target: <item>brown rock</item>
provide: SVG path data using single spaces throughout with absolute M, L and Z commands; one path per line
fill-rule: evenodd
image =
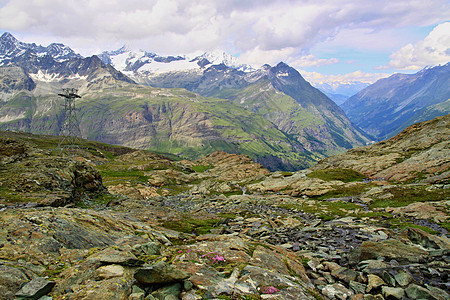
M 394 259 L 400 263 L 422 262 L 425 261 L 428 256 L 428 252 L 419 248 L 415 246 L 405 244 L 395 239 L 390 239 L 380 242 L 364 241 L 361 246 L 360 251 L 360 261 L 372 259 L 378 259 L 379 257 L 383 257 L 387 260 Z

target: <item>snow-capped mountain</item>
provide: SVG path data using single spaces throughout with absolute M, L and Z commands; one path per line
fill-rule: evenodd
M 97 56 L 105 63 L 110 64 L 118 70 L 135 79 L 139 82 L 142 82 L 142 76 L 157 76 L 165 73 L 178 72 L 187 72 L 201 74 L 207 68 L 213 65 L 225 64 L 224 65 L 241 71 L 248 72 L 255 70 L 251 65 L 239 64 L 238 59 L 222 51 L 205 52 L 201 55 L 191 55 L 163 56 L 150 52 L 142 50 L 135 50 L 129 49 L 126 45 L 115 51 L 105 51 Z
M 41 46 L 34 43 L 25 43 L 18 40 L 12 35 L 6 31 L 4 34 L 0 36 L 0 66 L 8 64 L 8 63 L 21 58 L 22 57 L 32 57 L 39 58 L 43 57 L 48 56 L 52 57 L 56 62 L 62 62 L 74 58 L 82 58 L 82 56 L 76 53 L 70 48 L 60 43 L 53 43 L 46 47 Z

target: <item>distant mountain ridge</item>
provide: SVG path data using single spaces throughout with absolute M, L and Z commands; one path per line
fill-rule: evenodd
M 28 57 L 33 56 L 41 58 L 48 56 L 52 57 L 55 61 L 60 62 L 75 58 L 82 58 L 82 56 L 76 53 L 70 48 L 60 43 L 53 43 L 46 47 L 38 46 L 33 43 L 31 44 L 22 42 L 18 40 L 12 35 L 6 32 L 0 36 L 0 66 L 5 65 L 9 63 L 14 62 L 22 57 Z
M 339 107 L 318 90 L 313 87 L 293 68 L 283 63 L 273 67 L 266 65 L 256 70 L 235 63 L 232 57 L 220 52 L 205 54 L 189 60 L 181 55 L 164 57 L 145 51 L 133 54 L 125 48 L 108 54 L 83 58 L 63 45 L 59 47 L 44 47 L 20 42 L 8 34 L 4 34 L 1 39 L 3 52 L 0 62 L 0 128 L 47 134 L 58 134 L 63 122 L 62 107 L 57 95 L 63 87 L 77 88 L 82 98 L 77 100 L 83 137 L 104 142 L 138 148 L 178 154 L 186 158 L 194 159 L 217 150 L 248 155 L 271 170 L 296 170 L 307 167 L 322 158 L 368 142 L 368 138 L 351 124 Z M 49 51 L 54 48 L 70 54 L 66 60 L 61 53 Z M 150 67 L 159 67 L 159 72 L 153 72 Z M 176 63 L 183 71 L 177 71 Z M 188 64 L 192 69 L 183 69 Z
M 112 51 L 105 51 L 97 56 L 104 62 L 112 65 L 132 78 L 139 82 L 139 77 L 143 74 L 147 75 L 152 74 L 158 74 L 176 71 L 195 71 L 199 72 L 204 69 L 213 65 L 222 64 L 241 71 L 253 71 L 254 69 L 251 65 L 240 64 L 236 58 L 222 51 L 205 52 L 201 55 L 196 55 L 190 56 L 186 55 L 168 56 L 163 56 L 150 52 L 142 50 L 132 50 L 123 45 L 120 49 Z
M 398 133 L 403 129 L 417 121 L 423 121 L 450 113 L 448 106 L 441 105 L 430 114 L 429 118 L 423 120 L 422 116 L 427 109 L 445 102 L 450 99 L 450 62 L 442 66 L 438 66 L 424 69 L 414 74 L 395 74 L 387 78 L 379 80 L 350 98 L 341 106 L 351 121 L 379 140 L 385 139 Z

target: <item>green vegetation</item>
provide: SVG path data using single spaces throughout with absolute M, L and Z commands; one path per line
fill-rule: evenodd
M 360 195 L 362 193 L 370 189 L 373 185 L 369 183 L 356 183 L 358 184 L 351 185 L 335 186 L 334 189 L 321 196 L 316 197 L 313 199 L 323 200 L 325 199 L 336 198 L 354 196 Z
M 351 169 L 342 169 L 339 168 L 335 169 L 330 169 L 316 170 L 306 175 L 309 177 L 316 178 L 318 178 L 327 181 L 331 181 L 338 180 L 346 183 L 356 181 L 360 181 L 367 177 L 367 176 L 364 175 Z
M 398 186 L 385 190 L 394 196 L 387 199 L 374 198 L 370 205 L 371 209 L 375 208 L 394 207 L 399 207 L 406 206 L 412 203 L 418 202 L 435 201 L 447 200 L 450 199 L 450 195 L 446 189 L 439 189 L 428 191 L 426 189 L 427 186 L 420 185 L 416 186 Z
M 102 165 L 97 167 L 99 171 L 102 176 L 104 183 L 110 184 L 116 184 L 125 182 L 142 183 L 147 183 L 148 177 L 144 175 L 144 171 L 123 169 L 121 170 L 112 170 L 108 169 L 109 165 Z
M 60 264 L 55 264 L 49 265 L 49 268 L 44 271 L 44 275 L 47 276 L 48 276 L 49 280 L 55 280 L 59 275 L 61 273 L 70 267 L 67 266 L 63 263 L 58 263 Z
M 200 235 L 209 233 L 210 231 L 219 220 L 218 218 L 206 219 L 196 219 L 185 215 L 185 217 L 177 221 L 172 220 L 163 222 L 162 226 L 166 228 L 181 232 L 188 233 L 190 234 L 195 233 L 196 235 Z
M 428 233 L 432 234 L 436 234 L 440 233 L 428 227 L 415 224 L 408 220 L 407 219 L 405 220 L 397 218 L 391 218 L 386 221 L 386 222 L 392 226 L 394 228 L 404 229 L 404 228 L 408 227 L 413 228 L 417 228 L 422 230 Z
M 195 165 L 190 168 L 196 172 L 201 173 L 205 172 L 205 171 L 210 169 L 214 167 L 211 165 Z

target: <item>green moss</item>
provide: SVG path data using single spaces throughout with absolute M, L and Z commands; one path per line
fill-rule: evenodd
M 324 300 L 324 298 L 315 290 L 309 289 L 305 291 L 307 292 L 307 293 L 313 297 L 314 297 L 315 300 Z
M 44 273 L 45 276 L 48 276 L 49 280 L 55 280 L 58 276 L 61 273 L 69 267 L 64 264 L 65 263 L 61 263 L 57 265 L 52 265 L 50 266 L 51 268 L 45 270 Z
M 302 264 L 304 267 L 308 267 L 308 263 L 310 260 L 309 258 L 303 257 L 302 256 L 301 262 L 302 260 Z
M 339 168 L 335 169 L 330 169 L 316 170 L 306 175 L 309 177 L 316 178 L 318 178 L 327 181 L 331 181 L 338 180 L 343 182 L 347 182 L 360 181 L 367 177 L 367 176 L 364 175 L 351 169 L 342 169 Z
M 166 228 L 181 232 L 188 233 L 190 234 L 195 233 L 196 235 L 200 235 L 209 233 L 210 231 L 219 220 L 219 219 L 215 218 L 211 219 L 197 219 L 186 216 L 178 221 L 169 221 L 163 222 L 162 226 Z
M 281 175 L 285 177 L 289 177 L 293 175 L 293 173 L 291 172 L 281 172 Z
M 428 227 L 415 224 L 413 222 L 406 218 L 391 218 L 387 220 L 385 220 L 385 223 L 389 224 L 394 228 L 402 229 L 407 228 L 407 227 L 420 229 L 426 232 L 434 235 L 440 233 Z
M 439 224 L 439 226 L 445 229 L 449 232 L 450 232 L 450 222 L 443 222 Z

